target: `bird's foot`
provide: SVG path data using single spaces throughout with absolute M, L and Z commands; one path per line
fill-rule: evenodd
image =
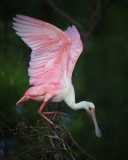
M 40 112 L 40 110 L 37 112 L 46 120 L 56 128 L 57 128 L 57 125 L 59 121 L 61 118 L 61 116 L 70 116 L 67 114 L 59 111 L 47 112 Z M 44 115 L 52 115 L 51 120 L 52 118 L 52 121 Z
M 45 116 L 43 112 L 38 112 L 41 116 L 51 124 L 54 126 L 54 124 L 50 119 Z

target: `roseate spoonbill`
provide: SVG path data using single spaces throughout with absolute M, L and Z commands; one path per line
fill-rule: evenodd
M 48 114 L 54 114 L 54 112 L 42 112 L 43 108 L 44 108 L 46 103 L 50 100 L 53 102 L 58 102 L 63 101 L 71 108 L 75 110 L 80 109 L 85 109 L 91 116 L 94 122 L 96 136 L 101 137 L 101 133 L 98 126 L 95 115 L 95 105 L 90 102 L 84 101 L 77 103 L 75 101 L 75 93 L 74 88 L 72 84 L 72 73 L 76 63 L 83 49 L 83 47 L 78 30 L 74 25 L 72 27 L 68 27 L 66 31 L 63 32 L 62 30 L 54 26 L 53 25 L 37 19 L 22 15 L 17 15 L 12 19 L 16 22 L 13 22 L 13 28 L 16 32 L 16 34 L 20 36 L 23 41 L 32 49 L 31 58 L 29 63 L 30 67 L 28 69 L 28 73 L 30 77 L 29 84 L 34 85 L 25 92 L 23 96 L 16 104 L 18 106 L 22 105 L 22 104 L 30 99 L 38 101 L 43 101 L 43 103 L 39 109 L 38 112 L 41 116 L 47 120 L 52 124 L 54 123 L 48 119 L 45 115 Z

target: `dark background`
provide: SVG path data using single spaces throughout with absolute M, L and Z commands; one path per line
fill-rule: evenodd
M 95 104 L 97 119 L 102 133 L 102 137 L 98 138 L 95 136 L 93 124 L 86 112 L 82 110 L 76 111 L 72 110 L 63 103 L 62 111 L 72 116 L 65 124 L 68 128 L 78 143 L 88 152 L 98 160 L 120 160 L 127 159 L 128 155 L 126 155 L 128 150 L 128 124 L 128 105 L 127 100 L 128 78 L 127 74 L 128 66 L 128 1 L 114 0 L 62 0 L 10 0 L 1 0 L 0 3 L 0 129 L 4 129 L 5 125 L 12 127 L 15 127 L 17 121 L 24 117 L 34 125 L 36 120 L 40 118 L 37 112 L 37 110 L 41 104 L 40 102 L 32 101 L 27 102 L 21 107 L 16 107 L 16 103 L 22 96 L 26 89 L 30 87 L 28 83 L 29 79 L 27 71 L 29 59 L 31 51 L 23 41 L 17 36 L 12 28 L 12 18 L 17 14 L 24 14 L 50 23 L 64 30 L 73 24 L 76 25 L 81 35 L 84 47 L 83 52 L 78 61 L 73 74 L 73 84 L 75 89 L 77 102 L 84 100 L 91 101 Z M 16 143 L 15 137 L 11 137 L 10 143 L 12 148 L 9 150 L 12 154 L 16 151 L 15 147 Z M 56 104 L 53 104 L 53 110 L 56 110 Z

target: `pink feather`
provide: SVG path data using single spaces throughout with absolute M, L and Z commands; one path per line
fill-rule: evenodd
M 79 33 L 76 27 L 73 25 L 71 29 L 71 27 L 67 27 L 69 28 L 65 31 L 66 34 L 70 36 L 72 44 L 71 43 L 71 47 L 68 61 L 68 75 L 70 79 L 72 77 L 72 73 L 74 69 L 76 63 L 79 57 L 83 50 L 83 46 L 81 41 Z
M 71 44 L 71 40 L 69 36 L 59 29 L 54 26 L 50 24 L 30 17 L 21 15 L 17 15 L 17 18 L 14 18 L 13 28 L 16 30 L 16 34 L 20 36 L 22 39 L 32 50 L 30 62 L 30 66 L 28 70 L 28 73 L 30 77 L 30 81 L 29 81 L 31 85 L 39 85 L 45 83 L 59 83 L 62 78 L 64 74 L 67 74 L 67 69 L 69 53 Z M 63 71 L 63 72 L 60 71 L 64 70 Z
M 56 27 L 50 24 L 43 21 L 32 18 L 27 16 L 21 15 L 17 15 L 17 17 L 12 19 L 16 22 L 13 22 L 13 27 L 16 32 L 16 34 L 20 36 L 23 41 L 32 49 L 30 62 L 29 63 L 30 67 L 28 69 L 28 73 L 30 77 L 29 83 L 34 86 L 30 88 L 26 91 L 24 95 L 17 103 L 17 105 L 21 105 L 22 104 L 26 101 L 30 99 L 33 99 L 38 101 L 41 100 L 47 101 L 52 97 L 57 97 L 59 96 L 61 98 L 56 98 L 57 101 L 61 100 L 65 93 L 65 86 L 67 82 L 69 83 L 71 78 L 74 67 L 78 58 L 81 53 L 83 48 L 79 33 L 76 28 L 75 26 L 70 27 L 64 32 Z

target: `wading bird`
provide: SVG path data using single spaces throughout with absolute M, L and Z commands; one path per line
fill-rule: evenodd
M 44 108 L 46 103 L 50 100 L 53 102 L 59 102 L 63 101 L 71 108 L 75 110 L 80 109 L 85 109 L 91 116 L 94 122 L 96 135 L 99 137 L 102 136 L 98 126 L 95 115 L 95 105 L 90 102 L 84 101 L 77 103 L 75 101 L 75 93 L 74 88 L 72 84 L 72 73 L 78 58 L 83 50 L 83 47 L 78 30 L 74 25 L 72 27 L 68 27 L 66 31 L 63 32 L 62 30 L 54 26 L 53 25 L 37 19 L 22 15 L 17 15 L 12 19 L 16 22 L 13 22 L 13 28 L 16 32 L 16 34 L 20 36 L 23 41 L 32 49 L 31 58 L 29 63 L 30 67 L 28 69 L 28 73 L 30 77 L 29 84 L 33 86 L 26 91 L 23 96 L 16 104 L 18 106 L 22 105 L 25 102 L 31 99 L 38 101 L 43 101 L 43 103 L 39 109 L 38 112 L 41 116 L 47 120 L 52 124 L 54 123 L 45 116 L 47 114 L 53 114 L 56 112 L 42 112 L 43 108 Z

